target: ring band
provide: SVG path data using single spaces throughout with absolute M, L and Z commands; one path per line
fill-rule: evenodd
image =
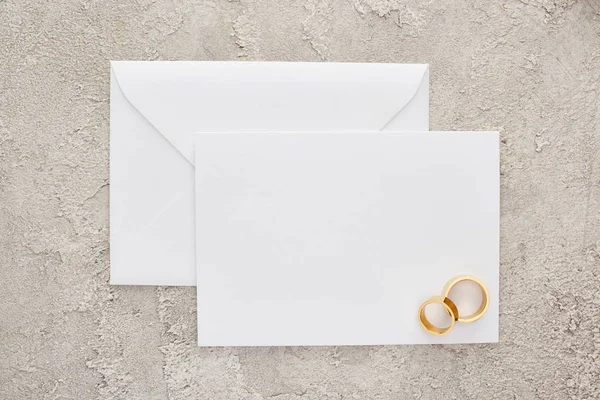
M 455 304 L 449 298 L 442 296 L 433 296 L 423 303 L 420 307 L 418 313 L 419 320 L 422 327 L 431 334 L 439 336 L 446 334 L 452 330 L 458 318 L 458 310 Z M 438 327 L 433 324 L 426 318 L 425 307 L 430 304 L 438 304 L 442 305 L 452 318 L 450 326 L 446 327 Z
M 478 285 L 481 290 L 482 296 L 482 301 L 477 311 L 470 315 L 466 316 L 462 316 L 457 312 L 457 321 L 462 322 L 473 322 L 481 318 L 486 312 L 489 306 L 490 299 L 489 292 L 486 286 L 479 280 L 471 276 L 459 276 L 448 281 L 444 287 L 442 294 L 442 297 L 448 298 L 450 292 L 453 287 L 457 284 L 464 281 L 469 281 L 473 282 Z

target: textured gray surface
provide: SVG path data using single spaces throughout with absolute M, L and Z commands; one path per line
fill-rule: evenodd
M 459 1 L 407 0 L 200 1 L 196 0 L 57 1 L 0 0 L 0 399 L 410 399 L 600 399 L 600 100 L 600 3 L 596 0 Z M 427 62 L 431 67 L 431 129 L 499 129 L 502 137 L 501 303 L 501 344 L 465 346 L 199 349 L 195 345 L 194 288 L 116 287 L 108 286 L 108 120 L 109 66 L 109 59 L 261 60 Z

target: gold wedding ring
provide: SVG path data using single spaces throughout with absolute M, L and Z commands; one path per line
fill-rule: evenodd
M 442 294 L 443 297 L 448 297 L 450 292 L 455 285 L 461 282 L 468 281 L 472 282 L 478 285 L 481 291 L 482 296 L 482 300 L 480 305 L 478 309 L 472 315 L 462 316 L 459 312 L 458 318 L 458 322 L 473 322 L 481 318 L 486 312 L 489 306 L 490 297 L 489 292 L 486 286 L 479 280 L 471 276 L 459 276 L 448 281 L 444 287 Z
M 446 334 L 452 330 L 458 318 L 458 310 L 455 304 L 449 298 L 441 296 L 433 296 L 426 301 L 420 306 L 418 314 L 421 326 L 428 332 L 434 335 L 440 336 Z M 447 327 L 439 327 L 432 324 L 427 318 L 425 310 L 426 306 L 431 304 L 438 304 L 442 305 L 452 318 L 451 319 L 451 324 Z
M 424 302 L 420 307 L 418 311 L 418 316 L 420 324 L 428 333 L 439 336 L 449 333 L 454 327 L 456 322 L 473 322 L 481 318 L 486 312 L 489 306 L 490 300 L 489 292 L 486 286 L 479 280 L 471 276 L 458 276 L 448 281 L 444 287 L 441 296 L 433 296 Z M 456 305 L 448 296 L 455 285 L 466 281 L 473 282 L 480 288 L 482 296 L 482 300 L 478 309 L 472 314 L 462 317 Z M 425 308 L 431 304 L 438 304 L 442 305 L 452 320 L 448 327 L 439 327 L 432 324 L 427 318 Z

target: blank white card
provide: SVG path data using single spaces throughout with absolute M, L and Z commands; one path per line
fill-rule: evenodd
M 198 342 L 200 346 L 352 345 L 496 342 L 498 338 L 499 192 L 499 138 L 497 132 L 247 133 L 209 133 L 196 135 L 196 218 L 198 318 Z M 457 275 L 472 275 L 487 284 L 492 302 L 486 315 L 475 323 L 458 323 L 451 333 L 437 338 L 422 330 L 416 314 L 421 303 L 431 296 L 440 294 L 445 281 Z

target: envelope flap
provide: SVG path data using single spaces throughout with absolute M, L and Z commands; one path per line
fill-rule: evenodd
M 382 128 L 408 104 L 419 88 L 429 66 L 424 64 L 294 63 L 268 62 L 153 62 L 119 61 L 112 63 L 113 74 L 126 98 L 185 158 L 194 163 L 193 133 L 203 131 L 319 131 L 370 130 Z

